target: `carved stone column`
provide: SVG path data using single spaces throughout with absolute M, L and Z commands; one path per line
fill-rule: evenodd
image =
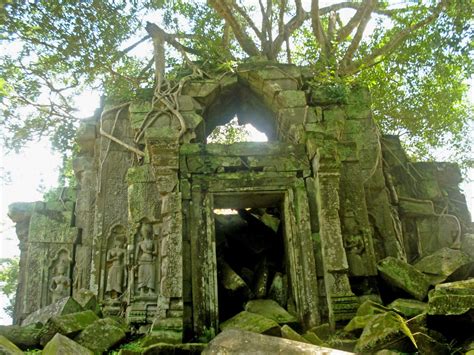
M 349 268 L 341 230 L 339 211 L 340 207 L 339 195 L 340 173 L 340 165 L 336 151 L 328 145 L 326 149 L 318 148 L 318 156 L 313 159 L 313 168 L 316 175 L 316 182 L 317 200 L 320 228 L 321 243 L 324 273 L 324 277 L 330 324 L 334 327 L 336 322 L 352 318 L 358 306 L 358 301 L 356 296 L 352 293 L 349 281 Z

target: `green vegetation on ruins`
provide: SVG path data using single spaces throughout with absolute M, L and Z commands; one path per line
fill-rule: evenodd
M 433 147 L 448 146 L 457 154 L 452 158 L 469 164 L 470 147 L 466 133 L 473 110 L 467 100 L 467 82 L 473 72 L 472 37 L 472 2 L 466 0 L 417 2 L 409 1 L 402 5 L 398 2 L 370 0 L 335 2 L 320 5 L 318 0 L 201 1 L 163 0 L 131 1 L 87 1 L 78 6 L 76 1 L 8 1 L 0 7 L 0 100 L 4 145 L 18 150 L 28 141 L 41 136 L 50 137 L 54 147 L 62 152 L 70 152 L 79 118 L 73 99 L 81 92 L 91 88 L 122 101 L 144 94 L 165 71 L 168 80 L 193 72 L 203 75 L 210 71 L 231 69 L 251 57 L 271 61 L 312 66 L 318 74 L 314 83 L 326 84 L 359 82 L 371 88 L 375 118 L 383 132 L 400 134 L 409 145 L 413 154 L 426 159 L 428 150 Z

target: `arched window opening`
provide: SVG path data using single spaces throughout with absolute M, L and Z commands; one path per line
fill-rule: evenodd
M 204 131 L 206 139 L 206 143 L 213 143 L 230 144 L 238 142 L 262 142 L 276 140 L 276 121 L 274 113 L 270 111 L 258 96 L 248 87 L 242 84 L 238 83 L 220 93 L 206 109 L 203 115 L 205 119 L 205 127 Z

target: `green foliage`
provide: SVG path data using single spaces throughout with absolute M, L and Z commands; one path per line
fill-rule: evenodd
M 9 301 L 8 305 L 4 307 L 5 312 L 10 316 L 14 316 L 13 315 L 15 304 L 15 298 L 18 281 L 19 263 L 19 258 L 2 258 L 0 261 L 0 291 L 7 297 Z
M 217 126 L 208 136 L 207 141 L 209 143 L 230 144 L 238 142 L 242 142 L 249 141 L 250 137 L 250 133 L 248 129 L 245 125 L 239 125 L 238 119 L 236 117 L 226 124 L 221 126 Z
M 72 1 L 39 0 L 35 1 L 10 1 L 0 7 L 0 110 L 2 130 L 1 135 L 8 148 L 19 149 L 29 140 L 45 135 L 51 137 L 54 147 L 62 152 L 71 151 L 73 138 L 78 125 L 78 113 L 72 99 L 86 88 L 94 88 L 115 101 L 127 101 L 141 95 L 144 89 L 152 87 L 154 70 L 151 41 L 135 46 L 136 42 L 145 35 L 145 19 L 152 19 L 183 47 L 166 45 L 166 71 L 170 79 L 194 73 L 193 63 L 206 72 L 232 70 L 247 57 L 236 31 L 230 30 L 228 18 L 210 6 L 211 1 L 160 0 L 130 1 Z M 355 41 L 357 27 L 346 36 L 330 38 L 328 53 L 315 35 L 309 12 L 304 21 L 289 33 L 290 55 L 293 63 L 313 66 L 316 73 L 315 82 L 332 88 L 328 94 L 339 100 L 344 99 L 343 85 L 357 83 L 370 87 L 372 93 L 374 116 L 384 133 L 397 133 L 403 135 L 414 156 L 425 158 L 432 148 L 448 144 L 455 150 L 457 159 L 463 159 L 467 163 L 471 154 L 466 132 L 472 117 L 472 107 L 467 102 L 467 81 L 473 74 L 472 26 L 473 4 L 467 1 L 445 1 L 446 6 L 434 20 L 411 31 L 407 37 L 376 56 L 373 61 L 363 62 L 372 52 L 381 50 L 414 24 L 419 23 L 435 12 L 435 2 L 396 4 L 377 1 L 379 13 L 372 13 L 375 23 L 372 33 L 359 42 L 350 60 L 344 57 Z M 280 22 L 286 23 L 297 14 L 294 2 L 270 2 L 273 13 L 266 21 L 267 30 L 263 30 L 265 21 L 255 21 L 261 15 L 259 4 L 243 1 L 224 2 L 239 5 L 241 10 L 228 12 L 264 58 L 277 34 Z M 321 25 L 329 37 L 330 11 L 320 17 Z M 280 61 L 288 60 L 283 44 L 276 58 Z M 346 61 L 357 65 L 345 74 L 341 69 Z M 260 35 L 252 29 L 248 17 L 261 29 Z M 361 2 L 346 2 L 352 7 Z M 389 10 L 389 16 L 379 14 Z

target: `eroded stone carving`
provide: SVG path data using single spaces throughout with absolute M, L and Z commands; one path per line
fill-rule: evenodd
M 121 225 L 113 227 L 111 238 L 113 243 L 113 247 L 107 251 L 107 256 L 106 260 L 108 265 L 106 292 L 107 296 L 113 299 L 118 298 L 125 291 L 127 277 L 126 276 L 126 264 L 125 266 L 126 250 L 124 249 L 125 237 L 125 229 Z
M 57 257 L 53 262 L 52 266 L 52 270 L 54 270 L 54 273 L 51 279 L 49 290 L 51 293 L 51 303 L 55 303 L 60 299 L 69 296 L 71 291 L 71 280 L 69 275 L 70 263 L 71 261 L 69 257 L 68 252 L 64 250 L 59 250 Z
M 157 254 L 156 242 L 153 239 L 153 227 L 147 220 L 143 220 L 140 225 L 139 230 L 139 236 L 141 240 L 137 244 L 136 250 L 137 272 L 137 288 L 138 289 L 140 296 L 154 295 L 156 286 L 155 273 L 155 264 L 154 264 Z

